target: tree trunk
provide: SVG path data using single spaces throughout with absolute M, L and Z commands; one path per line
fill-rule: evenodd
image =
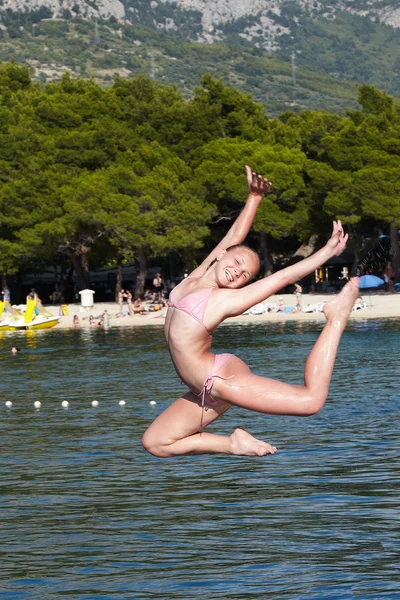
M 398 238 L 398 226 L 396 222 L 392 222 L 390 225 L 391 252 L 392 256 L 392 266 L 394 270 L 395 274 L 395 281 L 398 282 L 400 281 L 400 246 Z
M 84 274 L 85 281 L 87 282 L 87 286 L 91 285 L 90 284 L 90 281 L 89 266 L 87 254 L 89 251 L 89 249 L 84 249 L 82 250 L 81 259 L 81 263 Z
M 134 298 L 143 297 L 145 289 L 145 285 L 147 276 L 147 261 L 144 250 L 141 246 L 138 250 L 135 256 L 136 274 L 136 285 L 134 294 Z
M 122 286 L 122 261 L 120 257 L 118 257 L 117 262 L 116 284 L 115 287 L 115 300 L 118 304 L 119 295 L 120 290 L 121 292 Z
M 362 276 L 364 273 L 364 268 L 363 264 L 360 264 L 360 251 L 362 247 L 362 242 L 361 238 L 358 234 L 353 228 L 351 224 L 348 224 L 347 226 L 349 237 L 352 249 L 354 256 L 350 274 L 351 277 L 358 276 Z
M 82 264 L 81 255 L 77 255 L 74 251 L 69 251 L 68 254 L 70 257 L 78 282 L 80 290 L 87 289 L 89 286 L 89 280 L 88 273 L 85 269 Z
M 261 252 L 264 264 L 264 268 L 263 277 L 267 277 L 273 273 L 273 260 L 268 247 L 268 238 L 266 232 L 260 232 L 261 248 Z
M 67 303 L 71 302 L 75 302 L 76 298 L 74 296 L 73 277 L 74 269 L 73 264 L 69 265 L 67 271 L 63 266 L 62 268 L 61 279 L 64 292 L 64 298 Z
M 64 288 L 65 288 L 71 285 L 73 276 L 74 269 L 73 265 L 69 267 L 67 273 L 63 270 L 61 274 L 61 280 L 63 283 Z
M 357 247 L 353 247 L 354 256 L 350 274 L 351 277 L 360 276 L 361 276 L 365 273 L 361 272 L 362 268 L 359 264 L 359 252 Z
M 169 269 L 169 274 L 170 284 L 175 283 L 176 277 L 176 257 L 175 252 L 170 251 L 168 255 Z
M 316 234 L 312 234 L 307 243 L 302 244 L 294 254 L 294 257 L 297 257 L 306 258 L 315 252 L 316 245 L 318 237 L 318 235 Z

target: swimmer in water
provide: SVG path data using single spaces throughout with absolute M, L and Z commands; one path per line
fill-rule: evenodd
M 180 455 L 218 453 L 252 456 L 261 456 L 276 453 L 276 447 L 257 439 L 242 429 L 236 429 L 229 437 L 201 431 L 228 410 L 232 405 L 267 414 L 305 416 L 313 415 L 322 408 L 326 400 L 339 342 L 358 294 L 359 280 L 355 277 L 347 283 L 338 296 L 324 306 L 324 312 L 327 321 L 306 362 L 303 385 L 292 385 L 253 374 L 248 366 L 239 358 L 231 354 L 214 355 L 211 350 L 212 333 L 224 319 L 241 314 L 251 307 L 313 272 L 331 258 L 342 254 L 347 242 L 340 220 L 333 223 L 333 233 L 325 246 L 306 259 L 250 284 L 259 269 L 258 255 L 243 243 L 250 229 L 262 198 L 271 188 L 271 182 L 246 167 L 249 195 L 244 208 L 226 235 L 202 264 L 171 291 L 165 325 L 165 334 L 170 354 L 179 377 L 190 389 L 157 417 L 144 434 L 142 441 L 144 447 L 153 455 L 164 458 Z

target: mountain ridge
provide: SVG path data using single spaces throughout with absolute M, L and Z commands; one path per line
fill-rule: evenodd
M 0 6 L 0 60 L 6 61 L 14 58 L 17 62 L 29 65 L 34 80 L 43 83 L 59 78 L 67 69 L 74 76 L 93 77 L 100 83 L 109 84 L 115 76 L 130 77 L 143 73 L 164 83 L 175 83 L 189 96 L 205 71 L 250 93 L 274 115 L 284 110 L 319 109 L 340 112 L 356 107 L 356 83 L 368 83 L 400 97 L 400 7 L 400 1 L 336 0 L 254 0 L 250 7 L 237 0 L 179 0 L 61 0 L 8 0 Z M 383 19 L 392 25 L 382 24 Z
M 394 0 L 328 0 L 253 0 L 251 4 L 245 4 L 240 0 L 215 0 L 211 2 L 206 0 L 153 0 L 149 2 L 141 0 L 61 0 L 30 0 L 29 4 L 24 0 L 8 0 L 0 4 L 0 12 L 11 11 L 16 12 L 35 11 L 45 8 L 52 12 L 51 18 L 62 18 L 68 10 L 73 17 L 109 19 L 113 18 L 122 23 L 135 23 L 141 20 L 141 12 L 144 8 L 152 16 L 154 27 L 168 31 L 181 29 L 174 19 L 173 12 L 185 14 L 192 12 L 199 13 L 202 30 L 198 32 L 196 41 L 203 42 L 221 41 L 224 36 L 221 26 L 237 21 L 243 20 L 243 30 L 240 35 L 251 38 L 265 38 L 267 46 L 270 47 L 270 40 L 292 31 L 290 26 L 282 26 L 280 19 L 282 12 L 289 9 L 293 17 L 293 24 L 302 13 L 309 18 L 318 18 L 334 20 L 338 11 L 347 12 L 398 29 L 400 28 L 400 1 Z M 161 6 L 170 8 L 172 14 L 163 14 L 163 10 L 157 10 Z M 252 22 L 246 25 L 246 18 Z

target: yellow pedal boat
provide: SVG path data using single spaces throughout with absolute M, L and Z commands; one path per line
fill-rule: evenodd
M 26 311 L 22 313 L 18 310 L 12 307 L 9 302 L 0 302 L 0 313 L 1 317 L 0 324 L 0 331 L 30 330 L 51 328 L 59 323 L 60 318 L 51 314 L 47 309 L 45 309 L 39 299 L 29 299 L 27 301 Z

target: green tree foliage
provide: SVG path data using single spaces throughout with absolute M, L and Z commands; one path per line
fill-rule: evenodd
M 29 88 L 25 95 L 11 90 L 15 81 L 10 79 L 0 110 L 0 155 L 1 175 L 0 204 L 1 216 L 0 269 L 9 274 L 42 258 L 53 260 L 60 253 L 66 254 L 72 262 L 82 287 L 88 284 L 89 254 L 98 241 L 107 238 L 120 258 L 133 259 L 139 250 L 148 257 L 165 255 L 168 251 L 200 247 L 208 231 L 207 224 L 214 211 L 213 205 L 206 203 L 201 187 L 195 184 L 191 168 L 172 150 L 179 140 L 186 117 L 184 100 L 173 88 L 158 86 L 143 78 L 128 83 L 117 81 L 113 89 L 104 90 L 92 82 L 86 82 L 65 76 L 60 84 L 52 84 L 41 90 L 36 87 Z
M 306 165 L 306 172 L 309 179 L 315 214 L 320 217 L 324 214 L 336 218 L 340 218 L 346 224 L 350 225 L 353 233 L 352 238 L 356 255 L 360 249 L 363 235 L 371 230 L 371 223 L 388 235 L 391 224 L 399 225 L 400 197 L 396 178 L 400 165 L 400 106 L 395 99 L 371 86 L 364 85 L 359 88 L 360 111 L 349 111 L 347 118 L 310 112 L 299 116 L 285 117 L 285 123 L 301 131 L 302 146 L 309 159 Z
M 248 164 L 258 172 L 267 173 L 273 184 L 273 191 L 263 201 L 255 220 L 255 230 L 267 233 L 276 239 L 293 234 L 303 217 L 303 201 L 306 190 L 303 175 L 305 156 L 300 150 L 287 148 L 277 144 L 263 144 L 257 141 L 249 142 L 242 139 L 222 138 L 204 146 L 198 158 L 200 164 L 196 171 L 196 176 L 206 189 L 210 198 L 217 198 L 221 214 L 227 213 L 235 216 L 247 196 L 246 185 L 243 175 L 243 165 Z
M 31 80 L 29 70 L 27 67 L 20 66 L 12 62 L 8 63 L 0 63 L 0 90 L 3 96 L 11 92 L 21 90 L 25 90 L 31 87 Z
M 273 191 L 262 203 L 253 227 L 272 248 L 280 248 L 284 238 L 286 251 L 319 231 L 329 231 L 331 218 L 340 218 L 360 234 L 373 224 L 384 230 L 400 223 L 400 199 L 397 175 L 400 164 L 400 110 L 396 100 L 369 86 L 359 87 L 360 109 L 341 117 L 321 112 L 286 113 L 278 120 L 269 119 L 263 107 L 247 95 L 207 75 L 188 102 L 174 86 L 159 84 L 142 75 L 130 80 L 116 79 L 113 86 L 105 90 L 92 80 L 85 81 L 65 75 L 61 81 L 41 87 L 31 84 L 27 70 L 13 63 L 0 65 L 0 271 L 8 275 L 43 260 L 55 264 L 63 255 L 75 269 L 81 287 L 88 285 L 89 266 L 100 262 L 136 260 L 141 286 L 144 286 L 148 260 L 161 260 L 172 252 L 190 269 L 226 231 L 247 197 L 244 164 L 266 175 L 273 181 Z

